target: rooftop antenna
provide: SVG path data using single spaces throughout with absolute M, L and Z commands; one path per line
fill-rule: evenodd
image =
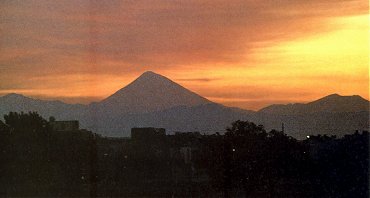
M 284 123 L 282 123 L 282 132 L 284 133 L 285 130 Z

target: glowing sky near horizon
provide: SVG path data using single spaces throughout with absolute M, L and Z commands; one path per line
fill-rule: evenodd
M 163 75 L 191 90 L 213 101 L 227 105 L 256 110 L 269 104 L 282 103 L 307 102 L 334 93 L 345 95 L 359 95 L 369 100 L 369 18 L 368 1 L 358 0 L 314 0 L 310 1 L 296 0 L 224 0 L 190 0 L 186 1 L 172 0 L 143 1 L 139 0 L 121 1 L 76 0 L 64 1 L 30 0 L 0 0 L 0 95 L 14 92 L 37 98 L 56 99 L 71 103 L 87 103 L 103 99 L 129 83 L 145 71 L 150 70 Z

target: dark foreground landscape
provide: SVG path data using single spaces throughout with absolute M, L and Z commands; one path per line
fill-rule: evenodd
M 128 197 L 369 197 L 369 133 L 365 131 L 357 131 L 340 138 L 323 135 L 308 136 L 305 140 L 297 140 L 277 130 L 266 131 L 263 126 L 246 121 L 234 121 L 222 135 L 218 133 L 205 135 L 198 132 L 180 133 L 166 135 L 165 129 L 155 128 L 132 128 L 130 138 L 107 138 L 89 131 L 79 129 L 78 121 L 57 121 L 52 117 L 47 121 L 36 113 L 11 113 L 4 116 L 5 123 L 0 121 L 0 197 L 30 196 L 67 197 L 107 197 L 111 196 Z

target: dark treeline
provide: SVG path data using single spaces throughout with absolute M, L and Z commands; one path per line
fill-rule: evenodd
M 36 113 L 20 114 L 12 112 L 4 116 L 5 124 L 0 122 L 0 131 L 1 135 L 0 140 L 0 196 L 52 196 L 56 195 L 67 196 L 78 196 L 89 195 L 90 184 L 94 183 L 94 178 L 91 177 L 95 170 L 96 152 L 96 135 L 89 132 L 81 131 L 73 131 L 62 133 L 57 133 L 52 130 L 48 122 Z
M 89 196 L 152 197 L 368 197 L 369 179 L 369 132 L 359 132 L 339 138 L 332 136 L 311 136 L 305 140 L 300 141 L 288 136 L 282 132 L 274 130 L 267 132 L 262 126 L 246 121 L 236 121 L 227 128 L 225 134 L 203 135 L 196 133 L 181 133 L 173 135 L 150 135 L 139 138 L 106 138 L 85 130 L 55 131 L 51 125 L 52 119 L 47 121 L 36 113 L 11 113 L 4 116 L 5 123 L 0 120 L 0 196 L 38 196 L 85 197 Z

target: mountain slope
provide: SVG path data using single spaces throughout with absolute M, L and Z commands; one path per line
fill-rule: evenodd
M 104 116 L 94 117 L 95 118 L 90 117 L 87 123 L 82 122 L 89 128 L 106 136 L 129 136 L 131 128 L 136 127 L 157 127 L 166 128 L 167 132 L 171 133 L 175 131 L 184 132 L 200 131 L 198 132 L 209 134 L 217 132 L 224 132 L 226 127 L 232 122 L 236 120 L 250 120 L 254 114 L 249 111 L 240 111 L 242 110 L 235 111 L 234 109 L 213 103 L 195 106 L 177 106 L 164 110 L 145 113 L 129 114 L 124 113 L 117 115 L 105 114 Z

